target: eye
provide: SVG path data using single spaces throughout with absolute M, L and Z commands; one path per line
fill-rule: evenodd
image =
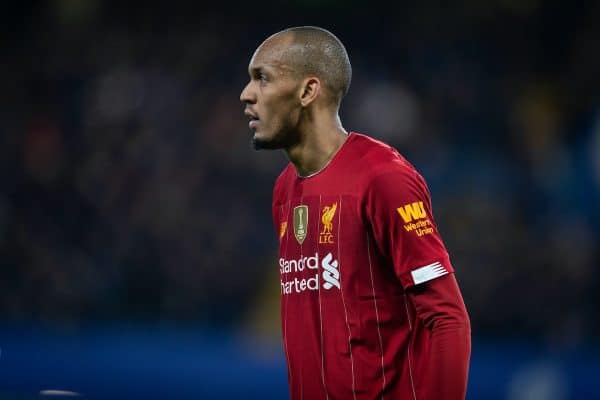
M 261 82 L 262 83 L 266 83 L 268 80 L 267 76 L 263 73 L 259 74 L 259 77 L 258 77 Z

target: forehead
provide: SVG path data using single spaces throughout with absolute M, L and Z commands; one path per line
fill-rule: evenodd
M 288 36 L 283 36 L 281 37 L 271 37 L 261 44 L 256 50 L 250 61 L 248 68 L 250 72 L 260 69 L 267 69 L 275 70 L 279 72 L 292 72 L 294 69 L 291 62 L 290 53 L 292 51 L 293 43 L 292 38 Z

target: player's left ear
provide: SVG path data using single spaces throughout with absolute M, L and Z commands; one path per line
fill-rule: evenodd
M 316 99 L 320 91 L 320 82 L 318 78 L 314 77 L 309 77 L 304 80 L 301 90 L 302 90 L 300 98 L 300 101 L 303 107 L 306 107 Z

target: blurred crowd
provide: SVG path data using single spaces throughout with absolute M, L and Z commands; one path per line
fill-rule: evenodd
M 460 2 L 448 9 L 428 3 L 395 6 L 383 16 L 366 16 L 354 2 L 325 2 L 317 13 L 312 2 L 260 9 L 232 2 L 220 9 L 147 3 L 140 10 L 109 2 L 60 0 L 16 5 L 2 17 L 4 61 L 0 66 L 3 91 L 0 112 L 0 313 L 4 320 L 37 320 L 76 324 L 88 321 L 172 321 L 236 327 L 264 303 L 276 305 L 262 309 L 277 318 L 276 242 L 270 215 L 272 183 L 287 160 L 280 152 L 253 152 L 239 94 L 247 79 L 247 64 L 256 46 L 269 34 L 295 24 L 318 24 L 335 32 L 347 46 L 354 69 L 353 84 L 340 112 L 345 128 L 385 140 L 399 149 L 424 175 L 431 188 L 435 216 L 452 258 L 477 336 L 530 337 L 575 344 L 600 334 L 597 310 L 600 305 L 600 126 L 600 6 L 592 2 L 579 6 L 525 1 Z

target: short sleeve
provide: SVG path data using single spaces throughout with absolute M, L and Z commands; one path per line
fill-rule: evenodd
M 396 170 L 378 175 L 371 180 L 366 191 L 365 212 L 371 227 L 375 243 L 383 256 L 391 258 L 396 274 L 405 289 L 454 272 L 433 217 L 429 191 L 423 178 L 414 169 L 398 168 Z

